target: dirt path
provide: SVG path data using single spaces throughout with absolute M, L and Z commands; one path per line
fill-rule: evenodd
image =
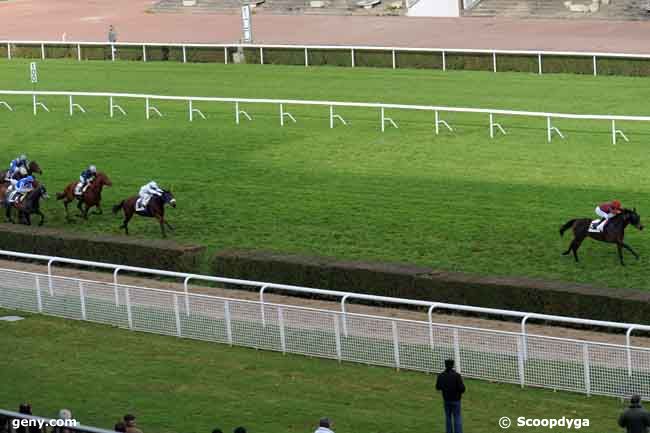
M 490 18 L 432 18 L 300 15 L 293 16 L 271 15 L 254 15 L 253 26 L 255 41 L 261 43 L 394 46 L 403 47 L 509 49 L 618 52 L 627 53 L 649 53 L 650 26 L 645 22 L 589 20 L 545 20 Z M 240 17 L 236 14 L 148 13 L 147 9 L 153 4 L 153 0 L 92 0 L 80 2 L 76 0 L 11 0 L 0 3 L 0 39 L 15 40 L 57 40 L 106 41 L 108 25 L 115 24 L 119 41 L 233 43 L 241 38 Z
M 535 323 L 531 321 L 527 327 L 528 333 L 538 335 L 600 342 L 614 344 L 625 344 L 625 335 L 593 331 L 579 330 L 557 326 L 549 326 Z M 433 317 L 435 323 L 456 325 L 515 332 L 520 332 L 520 323 L 448 314 L 435 313 Z M 385 308 L 349 303 L 347 310 L 353 313 L 426 321 L 428 320 L 426 312 L 395 308 Z M 300 306 L 330 310 L 340 310 L 340 303 L 335 301 L 314 300 L 283 295 L 267 292 L 265 296 L 265 302 Z M 259 296 L 258 292 L 202 286 L 196 282 L 190 282 L 190 292 L 230 298 L 259 301 Z M 120 284 L 179 291 L 183 291 L 182 281 L 177 282 L 133 276 L 121 272 L 119 279 Z M 113 282 L 112 274 L 107 272 L 96 272 L 63 267 L 55 264 L 53 268 L 53 274 L 57 276 L 64 276 L 104 282 Z M 47 274 L 47 266 L 38 264 L 0 260 L 0 268 Z M 632 345 L 650 348 L 650 338 L 632 337 Z

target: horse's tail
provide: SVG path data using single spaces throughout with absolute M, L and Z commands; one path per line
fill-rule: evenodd
M 125 200 L 123 200 L 118 204 L 112 207 L 112 210 L 113 214 L 116 214 L 123 208 Z
M 576 220 L 577 219 L 573 219 L 571 220 L 570 220 L 561 227 L 559 231 L 561 236 L 563 236 L 564 232 L 571 227 L 572 227 Z

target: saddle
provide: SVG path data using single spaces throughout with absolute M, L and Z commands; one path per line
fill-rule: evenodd
M 79 198 L 83 196 L 92 183 L 92 182 L 87 183 L 86 185 L 81 188 L 80 189 L 81 183 L 82 182 L 78 182 L 74 190 L 74 195 Z

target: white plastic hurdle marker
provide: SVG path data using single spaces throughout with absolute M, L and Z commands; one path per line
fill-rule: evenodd
M 235 110 L 236 124 L 240 124 L 240 115 L 242 115 L 248 119 L 249 121 L 253 119 L 252 118 L 246 111 L 242 110 L 240 110 L 239 106 L 239 102 L 235 102 Z

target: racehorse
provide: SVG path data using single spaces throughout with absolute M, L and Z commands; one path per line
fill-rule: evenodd
M 22 167 L 21 168 L 18 173 L 15 173 L 14 178 L 15 180 L 19 180 L 27 176 L 35 174 L 41 174 L 42 176 L 42 171 L 40 167 L 36 161 L 30 161 L 26 168 Z M 0 179 L 2 182 L 6 182 L 5 179 L 8 170 L 3 170 L 5 171 L 0 171 Z
M 101 215 L 103 212 L 101 206 L 101 194 L 104 186 L 110 187 L 113 184 L 106 174 L 102 172 L 97 172 L 95 180 L 88 185 L 85 192 L 79 197 L 74 194 L 75 189 L 78 182 L 72 182 L 66 187 L 62 193 L 56 193 L 56 200 L 63 200 L 67 220 L 70 221 L 68 209 L 68 204 L 78 199 L 77 207 L 81 215 L 84 219 L 88 219 L 88 212 L 90 208 L 95 207 L 98 209 L 93 213 Z
M 40 202 L 41 198 L 47 199 L 48 195 L 44 185 L 35 183 L 35 188 L 27 194 L 21 202 L 8 204 L 5 199 L 6 213 L 6 219 L 12 223 L 15 223 L 12 217 L 12 209 L 15 207 L 19 214 L 19 222 L 24 221 L 26 225 L 31 225 L 31 215 L 34 214 L 39 215 L 41 219 L 38 226 L 44 225 L 45 219 L 44 215 L 40 210 Z
M 162 196 L 153 195 L 144 211 L 136 211 L 136 203 L 139 197 L 133 196 L 112 207 L 113 214 L 117 214 L 121 209 L 124 213 L 124 219 L 123 224 L 119 227 L 124 229 L 128 236 L 128 223 L 134 214 L 146 217 L 151 217 L 156 218 L 159 222 L 163 239 L 166 236 L 165 225 L 172 231 L 175 229 L 164 219 L 164 212 L 165 204 L 170 204 L 174 209 L 176 206 L 176 201 L 171 192 L 167 190 L 163 190 Z
M 617 244 L 618 254 L 621 265 L 624 265 L 622 247 L 631 252 L 638 261 L 639 256 L 629 245 L 624 242 L 624 232 L 627 226 L 631 224 L 639 230 L 643 230 L 644 228 L 640 221 L 640 217 L 635 209 L 624 209 L 621 213 L 611 218 L 606 224 L 603 232 L 590 232 L 591 219 L 586 218 L 578 219 L 573 219 L 564 224 L 560 229 L 561 237 L 568 228 L 572 228 L 574 234 L 574 238 L 566 251 L 561 254 L 567 255 L 572 251 L 576 262 L 579 262 L 577 252 L 583 240 L 587 237 L 604 242 Z

